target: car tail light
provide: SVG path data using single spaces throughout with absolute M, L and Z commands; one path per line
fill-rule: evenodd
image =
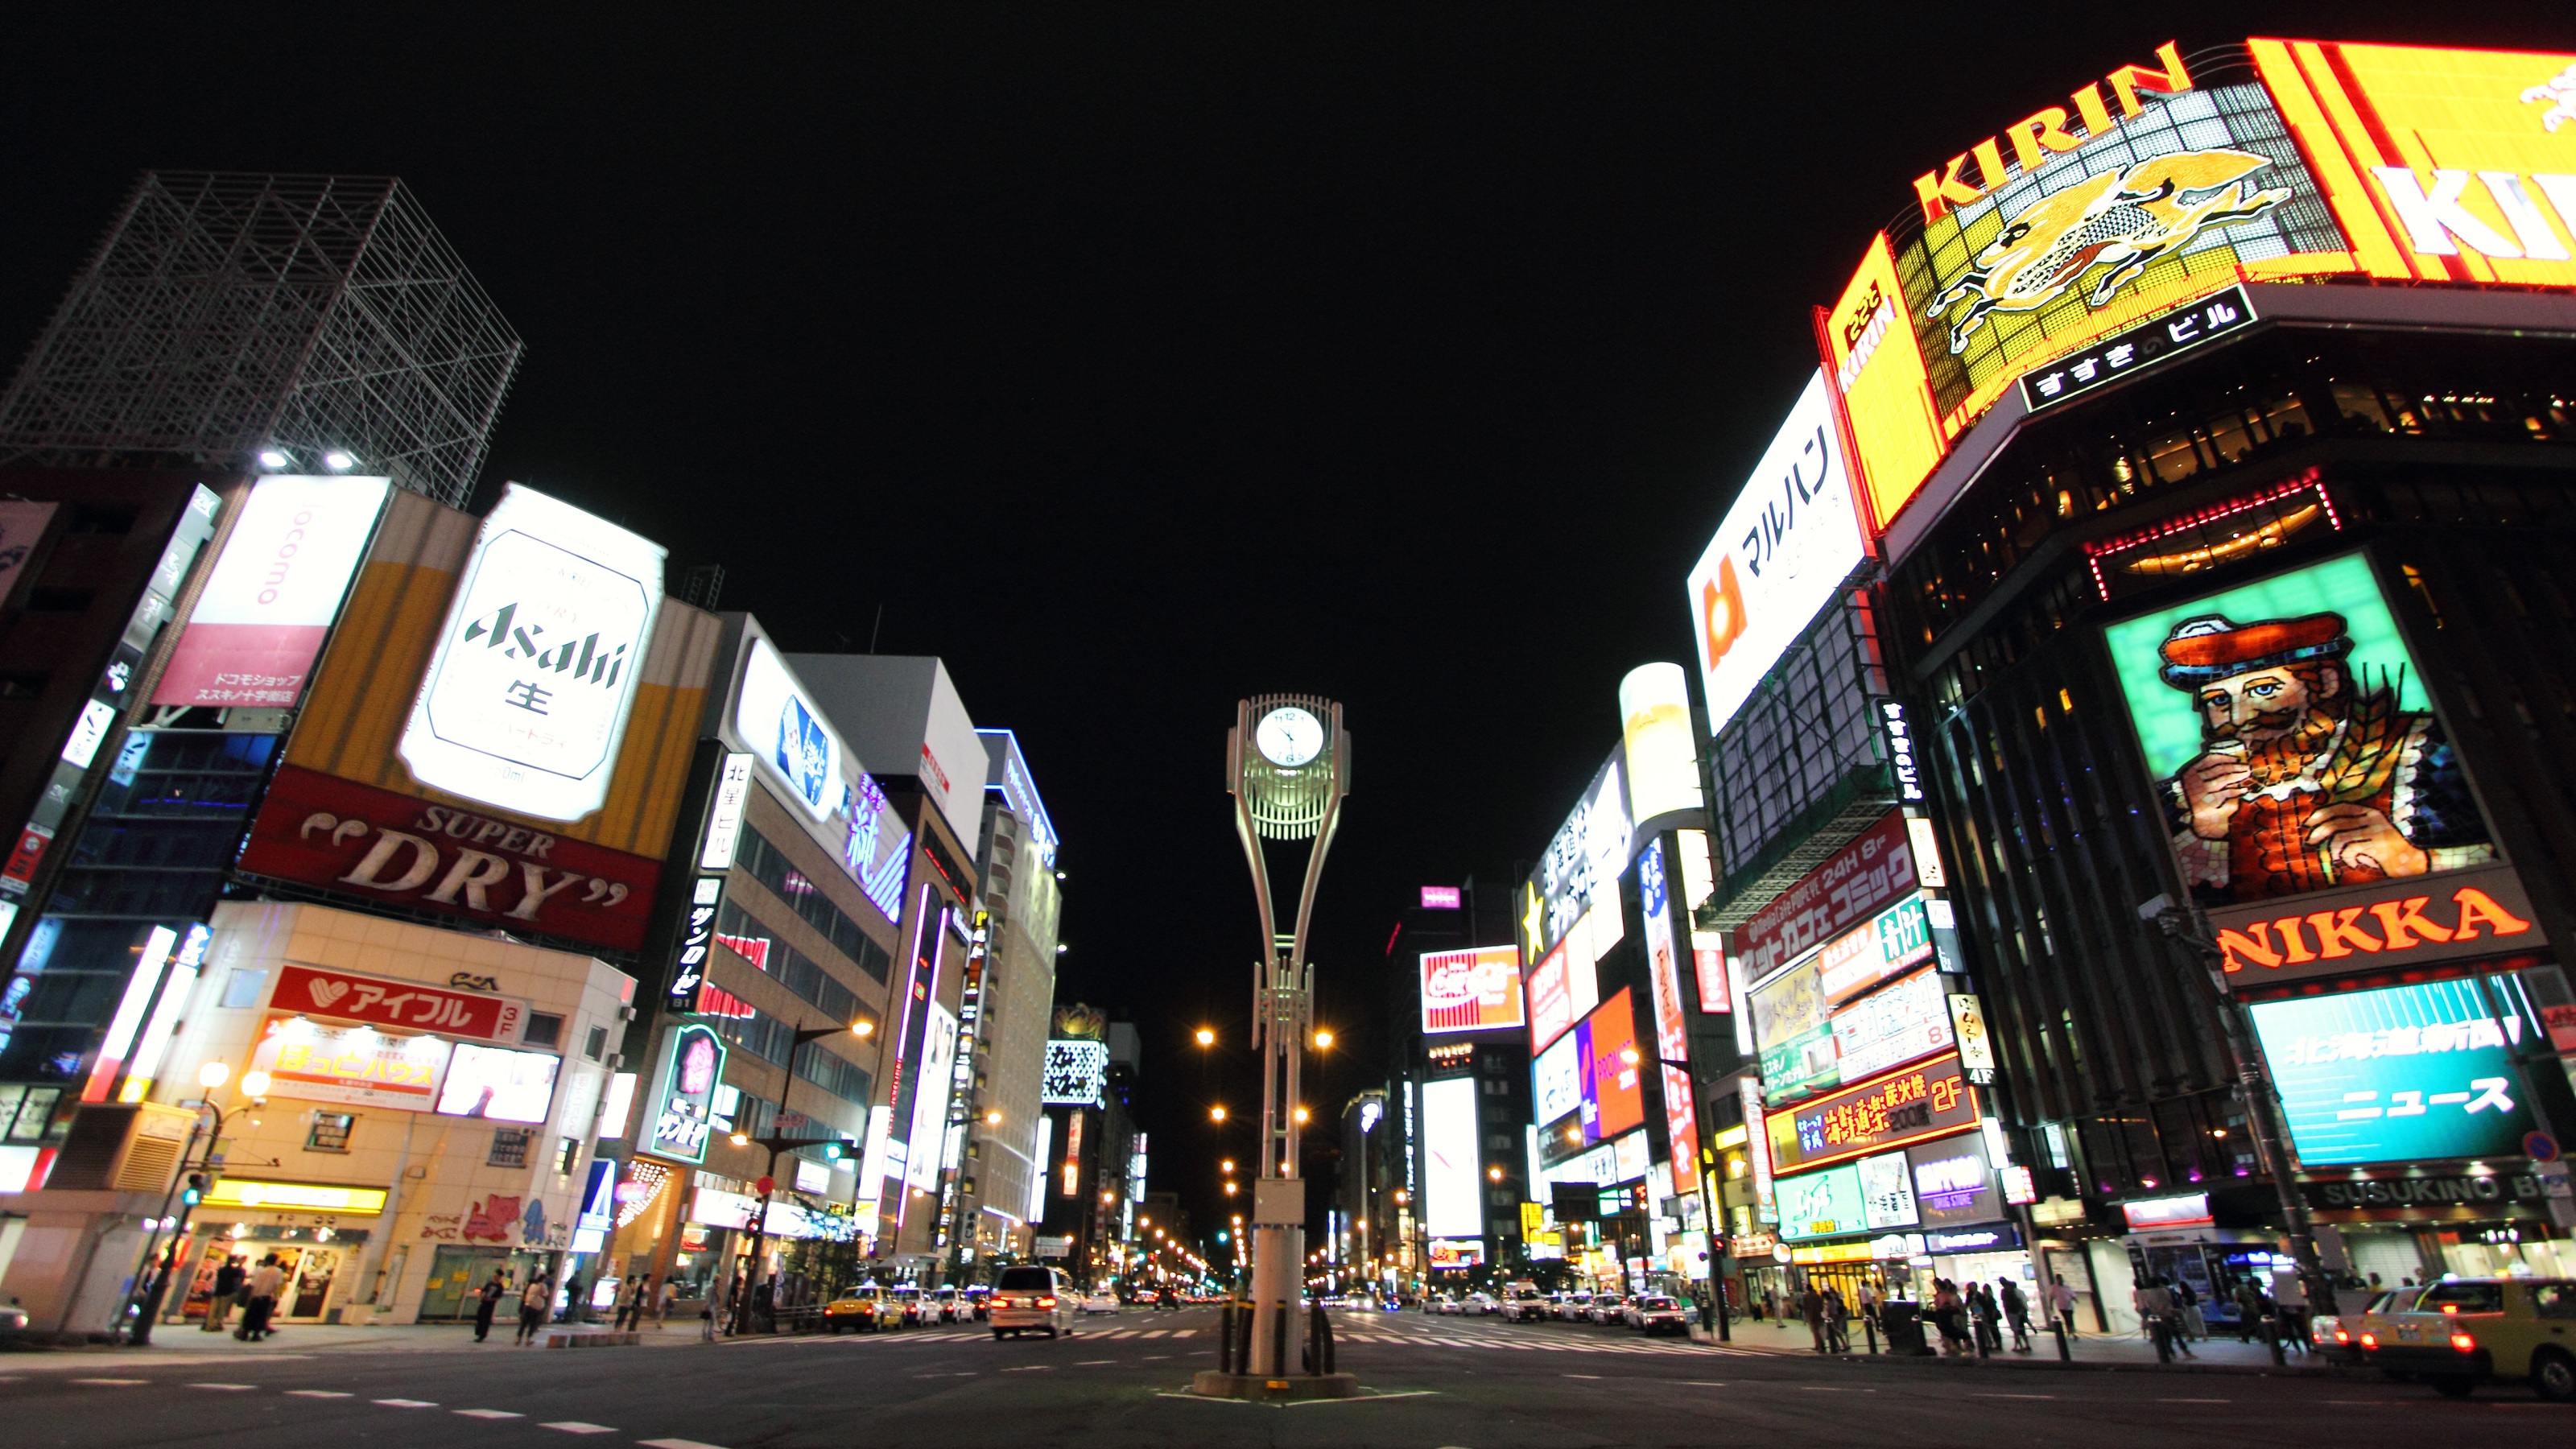
M 2366 1349 L 2372 1349 L 2378 1347 L 2378 1341 L 2375 1334 L 2365 1332 L 2361 1337 L 2361 1345 Z
M 2447 1303 L 2441 1306 L 2441 1311 L 2447 1316 L 2456 1316 L 2459 1312 L 2459 1305 L 2455 1303 Z
M 1034 1307 L 1051 1309 L 1058 1303 L 1054 1297 L 1041 1297 L 1035 1301 Z
M 2335 1341 L 2340 1344 L 2351 1342 L 2351 1335 L 2346 1331 L 2337 1329 L 2334 1335 Z
M 2465 1353 L 2475 1351 L 2478 1345 L 2472 1334 L 2456 1332 L 2450 1336 L 2450 1344 L 2455 1350 Z

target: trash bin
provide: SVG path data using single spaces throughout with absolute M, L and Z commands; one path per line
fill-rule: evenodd
M 1920 1305 L 1910 1301 L 1892 1300 L 1881 1304 L 1880 1326 L 1887 1343 L 1887 1352 L 1894 1356 L 1931 1356 L 1934 1352 L 1927 1344 L 1920 1315 Z

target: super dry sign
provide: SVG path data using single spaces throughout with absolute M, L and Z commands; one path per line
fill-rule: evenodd
M 2390 966 L 2513 953 L 2542 947 L 2547 939 L 2511 868 L 2491 867 L 2478 870 L 2414 877 L 2210 912 L 2211 920 L 2230 984 L 2243 988 L 2274 982 L 2350 974 Z

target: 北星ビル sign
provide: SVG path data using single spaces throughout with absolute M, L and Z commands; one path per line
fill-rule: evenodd
M 527 1002 L 513 998 L 457 991 L 289 962 L 280 967 L 270 1003 L 271 1010 L 499 1043 L 517 1043 L 522 1039 L 528 1012 Z
M 279 769 L 240 858 L 242 870 L 373 899 L 429 909 L 502 927 L 630 950 L 640 947 L 661 866 L 654 861 L 458 807 L 434 804 L 286 764 Z
M 1789 1109 L 1772 1111 L 1767 1124 L 1775 1174 L 1837 1162 L 1976 1126 L 1979 1114 L 1975 1094 L 1954 1055 L 1883 1076 Z

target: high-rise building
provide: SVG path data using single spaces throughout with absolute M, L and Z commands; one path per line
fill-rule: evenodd
M 983 1106 L 967 1116 L 966 1173 L 959 1185 L 957 1248 L 961 1262 L 1032 1253 L 1034 1229 L 1027 1206 L 1048 1172 L 1039 1143 L 1042 1092 L 1053 1003 L 1061 908 L 1057 836 L 1015 736 L 1005 730 L 981 730 L 989 760 L 981 855 L 978 860 L 983 947 L 974 1068 Z

